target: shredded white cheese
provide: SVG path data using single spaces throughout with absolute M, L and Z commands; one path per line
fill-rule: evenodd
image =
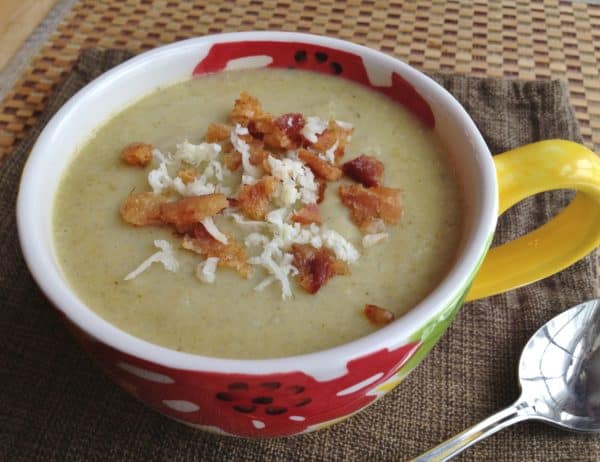
M 210 194 L 214 193 L 216 189 L 215 184 L 207 183 L 202 176 L 197 178 L 192 182 L 186 185 L 179 177 L 175 177 L 171 182 L 171 189 L 175 190 L 178 193 L 183 196 L 198 196 L 203 195 Z
M 159 167 L 149 172 L 147 177 L 149 185 L 150 185 L 155 195 L 156 194 L 160 194 L 164 191 L 171 188 L 173 184 L 173 181 L 168 171 L 166 161 L 161 161 Z
M 148 269 L 152 263 L 158 262 L 162 264 L 167 271 L 175 272 L 179 269 L 179 264 L 174 254 L 171 244 L 164 240 L 154 240 L 154 246 L 160 250 L 152 255 L 139 265 L 136 269 L 125 276 L 124 280 L 130 280 L 135 278 Z
M 311 170 L 300 161 L 288 158 L 278 159 L 269 155 L 267 161 L 271 170 L 271 175 L 280 182 L 280 186 L 274 195 L 279 204 L 283 206 L 289 206 L 295 203 L 298 199 L 307 204 L 312 203 L 316 203 L 317 197 L 318 187 L 313 174 Z
M 321 134 L 328 126 L 328 122 L 318 117 L 307 117 L 306 122 L 300 133 L 304 138 L 312 143 L 316 143 L 318 138 L 317 139 L 317 135 Z
M 273 210 L 267 214 L 266 219 L 267 222 L 273 224 L 277 226 L 282 226 L 284 222 L 290 215 L 290 211 L 287 208 L 283 207 L 278 209 Z
M 387 239 L 389 235 L 387 234 L 389 233 L 375 233 L 373 234 L 367 234 L 363 237 L 362 242 L 363 247 L 366 248 L 371 247 Z
M 298 272 L 296 268 L 292 265 L 293 255 L 289 253 L 284 253 L 277 244 L 276 240 L 272 240 L 264 246 L 262 252 L 259 256 L 250 258 L 247 263 L 261 266 L 266 269 L 271 276 L 276 280 L 280 282 L 282 291 L 282 298 L 285 299 L 292 297 L 291 285 L 290 287 L 289 276 L 295 276 Z M 273 281 L 267 282 L 263 281 L 259 285 L 255 287 L 255 290 L 261 290 Z
M 196 270 L 196 276 L 200 281 L 211 284 L 215 282 L 216 276 L 216 271 L 219 260 L 219 258 L 215 257 L 208 257 L 205 261 L 198 264 Z
M 223 244 L 227 244 L 228 242 L 227 236 L 220 231 L 217 227 L 212 218 L 213 217 L 207 217 L 201 220 L 202 225 L 203 225 L 208 233 L 215 239 Z
M 223 214 L 232 218 L 235 222 L 237 224 L 248 229 L 255 230 L 263 229 L 268 226 L 268 223 L 262 221 L 258 221 L 248 220 L 240 214 L 229 209 L 226 209 Z
M 174 161 L 171 155 L 167 153 L 167 154 L 162 153 L 159 149 L 155 148 L 152 151 L 152 155 L 155 162 L 155 163 L 159 164 L 164 163 L 168 165 L 169 164 Z
M 361 256 L 353 245 L 342 236 L 334 230 L 327 229 L 322 231 L 321 235 L 325 246 L 330 248 L 335 254 L 338 259 L 349 263 L 353 263 Z
M 195 166 L 199 166 L 203 162 L 215 161 L 221 151 L 221 146 L 216 143 L 206 143 L 204 142 L 198 145 L 195 145 L 185 140 L 183 142 L 176 145 L 177 149 L 174 156 L 174 160 Z
M 331 249 L 337 258 L 347 263 L 354 263 L 360 256 L 355 247 L 336 231 L 313 224 L 306 226 L 291 221 L 294 205 L 299 201 L 305 204 L 314 204 L 317 200 L 318 186 L 313 173 L 299 158 L 297 151 L 289 151 L 282 159 L 270 155 L 267 159 L 271 175 L 279 182 L 272 199 L 280 208 L 270 211 L 264 221 L 253 221 L 230 209 L 226 209 L 223 213 L 233 219 L 235 223 L 247 232 L 244 243 L 253 256 L 248 259 L 249 264 L 262 267 L 266 272 L 266 276 L 254 289 L 260 291 L 277 281 L 281 286 L 282 299 L 292 297 L 290 278 L 298 274 L 298 270 L 293 265 L 293 255 L 288 251 L 293 244 L 309 244 L 316 248 L 326 247 Z M 148 173 L 148 182 L 156 195 L 170 190 L 182 196 L 196 196 L 219 192 L 230 195 L 230 188 L 223 186 L 224 176 L 230 174 L 219 159 L 222 149 L 218 143 L 203 143 L 196 145 L 185 140 L 177 146 L 173 155 L 154 149 L 153 156 L 156 167 Z M 250 163 L 250 146 L 242 137 L 250 132 L 237 123 L 229 137 L 234 148 L 242 157 L 242 172 L 241 185 L 254 184 L 263 176 L 263 169 Z M 155 262 L 159 262 L 169 271 L 177 271 L 179 266 L 171 246 L 167 241 L 158 240 L 153 243 L 160 250 L 143 262 L 138 268 L 127 275 L 126 280 L 135 278 Z M 314 143 L 328 126 L 328 122 L 317 117 L 308 117 L 301 133 L 308 140 Z M 214 283 L 219 259 L 212 256 L 196 266 L 196 277 L 206 283 Z M 228 239 L 209 216 L 201 221 L 208 233 L 218 241 L 227 245 Z M 193 166 L 197 172 L 197 178 L 187 185 L 174 174 L 183 166 Z M 362 242 L 364 248 L 374 245 L 387 237 L 386 233 L 365 235 Z M 328 162 L 335 164 L 335 152 L 339 146 L 339 139 L 332 146 L 319 156 Z M 340 127 L 351 130 L 352 124 L 335 120 Z M 184 238 L 183 247 L 190 248 Z
M 160 194 L 168 190 L 172 190 L 183 196 L 196 196 L 214 193 L 227 172 L 217 158 L 221 150 L 220 144 L 212 143 L 203 143 L 195 145 L 186 141 L 177 145 L 177 150 L 174 156 L 164 154 L 157 149 L 153 149 L 153 157 L 160 165 L 148 173 L 148 182 L 155 194 Z M 186 184 L 178 177 L 172 177 L 169 171 L 170 166 L 175 172 L 183 163 L 199 167 L 202 163 L 206 164 L 199 175 L 193 182 Z M 211 182 L 214 178 L 217 182 Z
M 295 244 L 309 244 L 316 248 L 320 248 L 324 245 L 332 249 L 337 258 L 348 263 L 354 263 L 360 255 L 353 245 L 337 232 L 327 229 L 323 229 L 317 225 L 302 226 L 298 223 L 290 223 L 288 218 L 292 215 L 288 208 L 282 208 L 271 211 L 266 217 L 272 237 L 259 232 L 252 233 L 247 236 L 245 242 L 246 247 L 251 248 L 259 247 L 263 250 L 259 255 L 249 259 L 250 264 L 263 267 L 270 275 L 256 286 L 254 290 L 262 290 L 277 280 L 281 284 L 282 298 L 285 299 L 291 297 L 291 289 L 289 277 L 297 274 L 297 269 L 292 265 L 293 256 L 285 251 Z
M 242 165 L 244 173 L 242 180 L 243 184 L 252 184 L 243 181 L 249 181 L 250 178 L 255 179 L 259 178 L 261 175 L 261 170 L 257 167 L 251 164 L 250 159 L 250 146 L 239 136 L 250 134 L 247 128 L 243 127 L 239 124 L 236 124 L 235 128 L 231 131 L 230 140 L 235 150 L 241 154 L 242 160 Z

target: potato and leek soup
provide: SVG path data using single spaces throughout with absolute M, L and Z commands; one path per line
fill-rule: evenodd
M 459 188 L 440 141 L 406 109 L 376 91 L 340 78 L 296 70 L 259 69 L 207 75 L 159 89 L 109 119 L 74 155 L 60 182 L 53 210 L 54 246 L 64 275 L 80 299 L 105 320 L 141 339 L 179 351 L 216 357 L 251 359 L 281 357 L 318 351 L 360 338 L 399 318 L 424 298 L 441 280 L 453 262 L 459 244 L 462 222 Z

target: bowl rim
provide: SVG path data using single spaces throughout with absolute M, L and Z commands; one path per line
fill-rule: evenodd
M 133 357 L 171 369 L 249 374 L 268 374 L 276 372 L 310 371 L 341 363 L 343 367 L 348 361 L 382 349 L 389 349 L 392 340 L 398 346 L 401 338 L 408 341 L 409 337 L 442 312 L 449 302 L 460 294 L 469 283 L 469 278 L 485 253 L 496 224 L 498 192 L 495 169 L 489 149 L 473 121 L 457 100 L 445 89 L 426 75 L 398 59 L 380 51 L 339 39 L 310 34 L 290 32 L 252 31 L 215 34 L 180 41 L 144 52 L 111 69 L 90 82 L 67 101 L 45 126 L 33 148 L 23 170 L 17 201 L 17 225 L 20 244 L 27 265 L 39 287 L 56 308 L 72 323 L 96 340 Z M 403 77 L 419 81 L 428 94 L 433 94 L 449 112 L 460 118 L 465 130 L 465 136 L 477 154 L 477 164 L 483 175 L 482 211 L 469 240 L 444 279 L 419 303 L 391 324 L 363 337 L 332 348 L 299 355 L 261 359 L 236 359 L 213 357 L 177 351 L 138 338 L 109 323 L 80 301 L 60 273 L 45 262 L 49 256 L 54 261 L 53 251 L 42 244 L 43 227 L 37 214 L 28 213 L 29 205 L 37 200 L 31 189 L 40 173 L 40 162 L 48 149 L 50 140 L 61 128 L 61 121 L 77 112 L 90 94 L 101 88 L 110 86 L 112 82 L 133 69 L 187 48 L 193 50 L 217 43 L 236 41 L 300 42 L 331 47 L 382 60 L 394 66 Z

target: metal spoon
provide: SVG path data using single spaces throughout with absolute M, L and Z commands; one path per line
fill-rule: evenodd
M 530 338 L 521 355 L 519 366 L 519 377 L 522 394 L 515 403 L 421 455 L 414 461 L 443 461 L 448 460 L 476 442 L 514 423 L 530 419 L 539 420 L 571 431 L 588 432 L 600 432 L 600 298 L 579 304 L 557 316 L 544 325 Z

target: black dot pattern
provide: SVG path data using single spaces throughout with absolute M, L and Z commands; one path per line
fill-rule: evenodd
M 261 387 L 268 389 L 276 389 L 280 388 L 281 384 L 280 382 L 263 382 L 262 384 L 261 382 Z
M 297 63 L 301 63 L 307 60 L 307 52 L 304 50 L 299 50 L 295 53 L 294 58 Z
M 319 52 L 315 52 L 315 59 L 318 61 L 316 62 L 322 63 L 326 62 L 328 60 L 328 56 L 327 53 L 318 51 Z
M 262 413 L 263 417 L 270 416 L 279 416 L 288 413 L 291 409 L 300 408 L 306 406 L 312 402 L 311 398 L 305 395 L 306 387 L 301 385 L 295 384 L 286 385 L 278 381 L 270 381 L 253 384 L 246 382 L 241 381 L 229 383 L 226 390 L 215 393 L 215 398 L 225 404 L 236 412 L 255 415 L 259 418 Z
M 343 71 L 342 65 L 337 62 L 331 62 L 330 65 L 332 72 L 337 75 L 341 74 Z

